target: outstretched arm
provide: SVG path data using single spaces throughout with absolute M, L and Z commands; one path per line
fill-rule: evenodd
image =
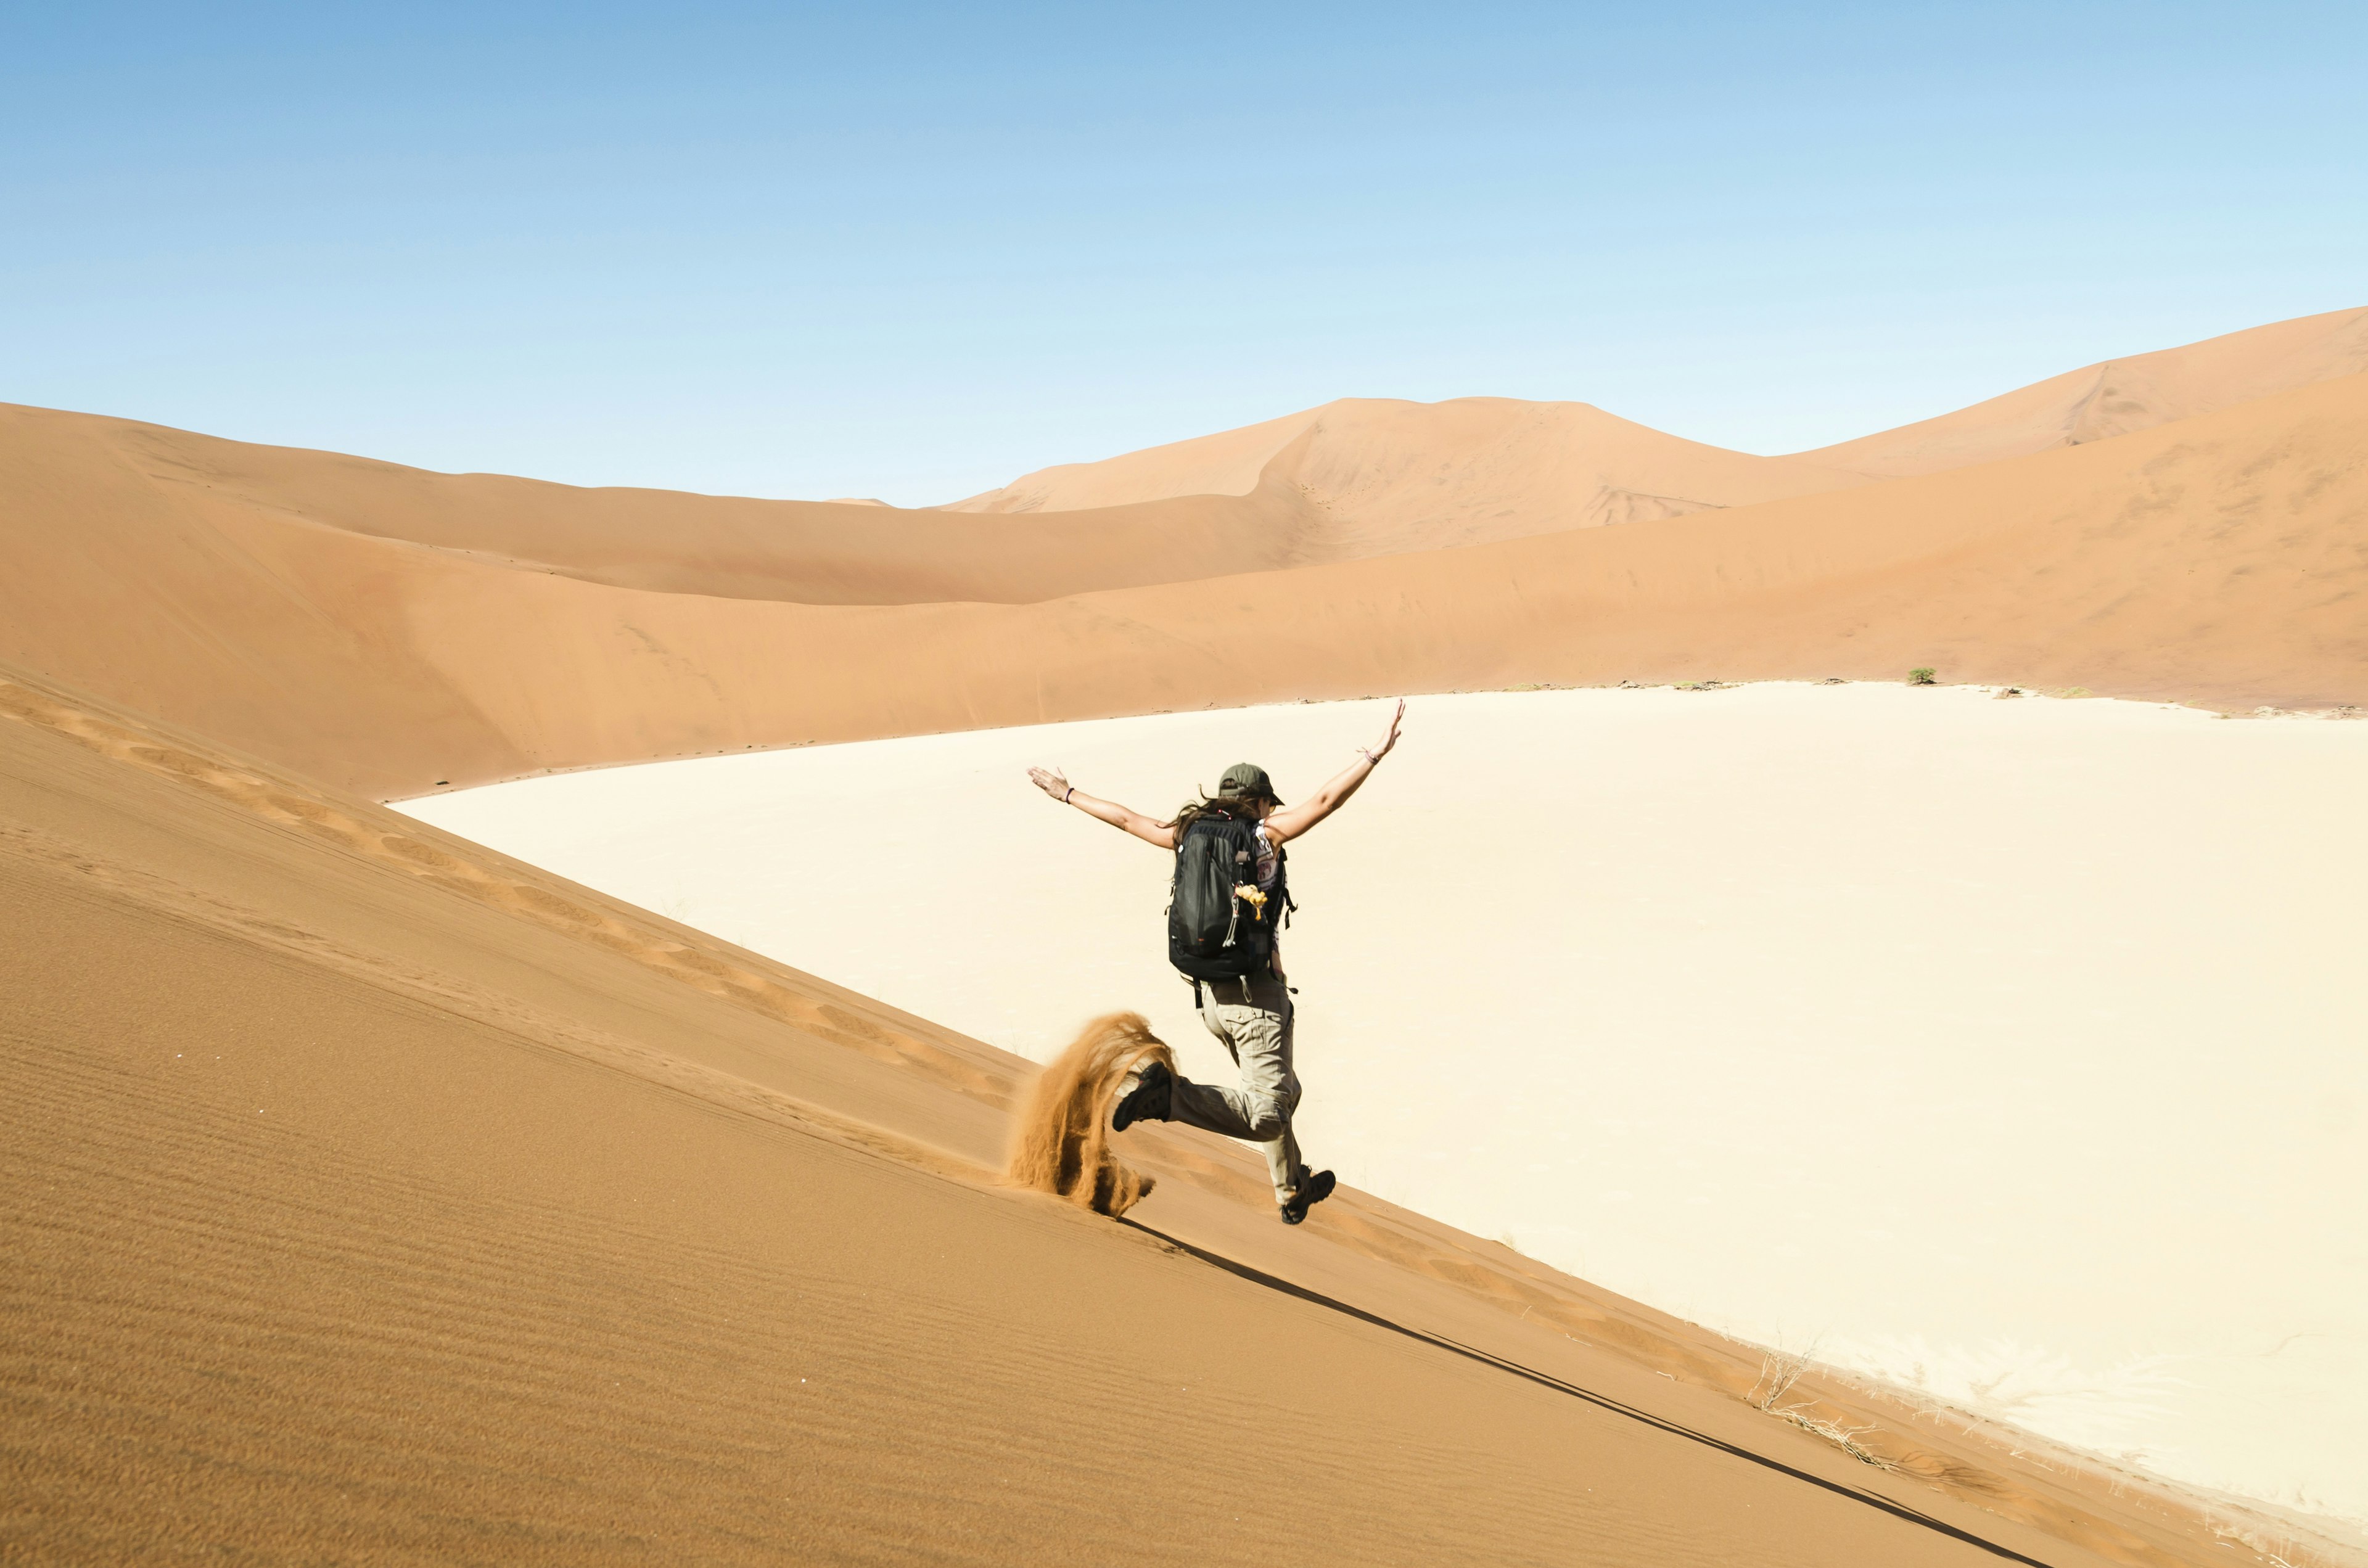
M 1050 796 L 1160 848 L 1175 849 L 1175 835 L 1171 827 L 1115 802 L 1102 800 L 1074 789 L 1060 771 L 1033 767 L 1029 770 L 1030 780 Z
M 1339 808 L 1352 796 L 1397 742 L 1406 702 L 1399 699 L 1386 733 L 1377 746 L 1360 751 L 1360 757 L 1306 800 L 1275 812 L 1265 820 L 1269 841 L 1278 844 L 1304 834 Z

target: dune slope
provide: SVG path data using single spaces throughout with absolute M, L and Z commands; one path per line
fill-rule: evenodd
M 1054 465 L 945 507 L 952 511 L 1037 515 L 1193 495 L 1247 496 L 1267 480 L 1310 497 L 1354 544 L 1344 555 L 1426 549 L 1656 517 L 1850 487 L 1869 478 L 1906 477 L 2110 438 L 2368 369 L 2368 308 L 2294 319 L 2081 368 L 1944 415 L 1814 450 L 1769 459 L 1702 445 L 1623 421 L 1588 404 L 1472 397 L 1429 404 L 1389 399 L 1344 399 L 1278 419 L 1091 462 Z
M 814 604 L 897 604 L 950 601 L 1026 602 L 1096 589 L 1160 583 L 1333 558 L 1304 499 L 1276 494 L 1025 519 L 974 519 L 860 502 L 775 501 L 632 489 L 588 489 L 499 475 L 439 473 L 335 453 L 256 445 L 102 416 L 0 404 L 0 485 L 16 513 L 10 545 L 42 577 L 68 579 L 83 558 L 187 548 L 163 541 L 199 539 L 199 570 L 235 574 L 238 548 L 208 536 L 271 526 L 351 535 L 357 543 L 413 544 L 499 568 L 658 592 Z
M 1099 595 L 1019 610 L 1046 630 L 1006 645 L 1061 649 L 1054 624 L 1091 654 L 1031 660 L 1028 687 L 1049 718 L 1416 689 L 1835 676 L 1896 679 L 1914 665 L 1935 665 L 1946 679 L 2043 684 L 2230 706 L 2360 704 L 2368 700 L 2368 377 L 2350 377 L 2109 441 L 1860 489 L 1625 528 L 1583 530 L 1417 557 L 1348 562 L 1212 585 Z M 1236 628 L 1275 628 L 1260 656 L 1236 653 Z M 1201 654 L 1198 682 L 1170 679 L 1178 646 Z
M 0 1056 L 15 1124 L 0 1153 L 9 1269 L 0 1276 L 0 1540 L 28 1560 L 145 1561 L 234 1551 L 250 1560 L 1176 1562 L 2227 1562 L 2194 1515 L 1939 1430 L 1886 1474 L 1734 1397 L 1750 1358 L 1724 1342 L 1349 1193 L 1293 1232 L 1227 1195 L 1255 1184 L 1238 1150 L 1168 1131 L 1130 1151 L 1162 1179 L 1135 1227 L 999 1187 L 988 1173 L 1022 1067 L 1011 1058 L 355 800 L 27 680 L 0 680 L 0 914 L 19 971 Z
M 2209 413 L 2301 387 L 2368 371 L 2368 307 L 2288 320 L 2172 348 L 2090 365 L 1936 417 L 1793 456 L 1802 460 L 1880 477 L 1921 474 L 2100 440 Z
M 1862 475 L 1800 460 L 1759 457 L 1695 443 L 1624 420 L 1586 403 L 1466 398 L 1429 404 L 1386 399 L 1345 399 L 1268 423 L 1106 460 L 1039 471 L 1004 488 L 951 505 L 947 511 L 1039 515 L 1201 495 L 1235 497 L 1265 488 L 1303 498 L 1314 507 L 1330 558 L 1342 559 L 1443 548 L 1658 517 L 1848 487 L 1864 482 Z

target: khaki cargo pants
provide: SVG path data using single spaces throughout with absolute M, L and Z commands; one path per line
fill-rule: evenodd
M 1293 1006 L 1286 983 L 1269 975 L 1241 980 L 1221 979 L 1202 983 L 1201 1020 L 1231 1055 L 1242 1074 L 1239 1087 L 1227 1088 L 1176 1078 L 1171 1102 L 1171 1119 L 1259 1145 L 1267 1157 L 1278 1205 L 1293 1199 L 1306 1175 L 1291 1123 L 1302 1092 L 1292 1066 Z

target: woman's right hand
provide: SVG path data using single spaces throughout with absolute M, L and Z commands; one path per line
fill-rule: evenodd
M 1065 803 L 1073 789 L 1060 770 L 1031 767 L 1028 771 L 1031 781 L 1052 798 Z

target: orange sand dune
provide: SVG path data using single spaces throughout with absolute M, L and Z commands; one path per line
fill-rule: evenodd
M 2368 309 L 2353 309 L 2281 322 L 2177 347 L 2085 367 L 1934 418 L 1795 455 L 1798 460 L 1884 478 L 1926 473 L 2102 439 L 2184 419 L 2306 385 L 2368 371 Z
M 625 587 L 341 528 L 200 492 L 167 496 L 66 416 L 19 415 L 13 427 L 59 433 L 12 446 L 0 483 L 16 502 L 0 518 L 12 569 L 0 576 L 0 655 L 361 792 L 386 797 L 544 770 L 716 751 L 1292 699 L 1557 683 L 1839 676 L 1886 679 L 1928 664 L 1948 679 L 2020 681 L 2246 707 L 2368 702 L 2368 378 L 2352 376 L 2121 437 L 1964 470 L 1646 523 L 1013 604 L 809 605 Z
M 416 544 L 497 567 L 658 592 L 817 604 L 896 604 L 954 601 L 1018 602 L 1335 558 L 1304 499 L 1276 494 L 1019 520 L 985 520 L 888 507 L 875 501 L 789 502 L 630 489 L 587 489 L 498 475 L 450 475 L 334 453 L 240 443 L 131 421 L 0 404 L 0 485 L 17 518 L 11 547 L 54 552 L 25 563 L 42 577 L 69 577 L 112 552 L 199 551 L 198 569 L 232 578 L 247 569 L 234 547 L 196 541 L 267 528 L 335 530 L 366 540 Z
M 1039 515 L 1201 495 L 1244 497 L 1266 489 L 1304 498 L 1319 518 L 1315 530 L 1335 560 L 1434 549 L 1663 517 L 1863 483 L 1863 476 L 1796 460 L 1758 457 L 1691 442 L 1619 418 L 1586 403 L 1467 397 L 1430 405 L 1396 400 L 1345 399 L 1274 421 L 1108 460 L 1038 471 L 1000 490 L 951 505 L 949 511 Z
M 1190 495 L 1247 496 L 1267 481 L 1309 497 L 1343 540 L 1342 557 L 1434 548 L 1663 517 L 1849 487 L 1869 477 L 1903 477 L 2103 439 L 2368 369 L 2368 308 L 2299 318 L 2070 371 L 1950 414 L 1822 449 L 1774 460 L 1700 445 L 1627 422 L 1588 404 L 1471 397 L 1429 405 L 1398 400 L 1347 399 L 1256 425 L 1094 461 L 1046 467 L 945 510 L 1033 514 L 1110 507 Z
M 1422 556 L 1355 562 L 1214 583 L 1133 590 L 1001 612 L 1038 630 L 997 643 L 1031 650 L 1025 679 L 1047 718 L 1408 690 L 1699 679 L 1898 678 L 1912 665 L 1934 665 L 1949 680 L 2021 682 L 2238 707 L 2368 704 L 2368 377 L 2355 375 L 2112 440 L 1857 489 L 1630 527 L 1583 530 Z M 1257 654 L 1240 650 L 1250 627 L 1274 629 Z M 1177 648 L 1195 650 L 1191 680 L 1177 678 Z M 991 671 L 965 660 L 973 702 Z
M 0 917 L 13 976 L 0 1058 L 12 1129 L 0 1146 L 0 1461 L 8 1554 L 30 1561 L 954 1561 L 969 1562 L 2258 1563 L 2175 1499 L 1812 1377 L 1790 1389 L 1791 1420 L 1755 1409 L 1757 1353 L 1346 1190 L 1295 1231 L 1276 1224 L 1245 1150 L 1177 1129 L 1126 1134 L 1126 1156 L 1158 1180 L 1128 1225 L 1004 1186 L 993 1173 L 1029 1068 L 1000 1052 L 260 762 L 133 719 L 30 676 L 0 676 Z M 1851 1429 L 1858 1458 L 1801 1423 Z

